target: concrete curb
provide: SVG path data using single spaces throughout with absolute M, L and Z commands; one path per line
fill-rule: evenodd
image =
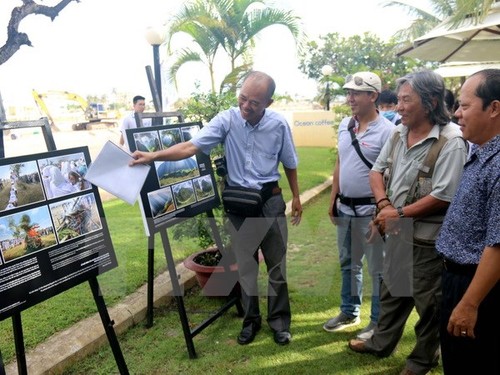
M 92 316 L 81 321 L 63 331 L 57 333 L 30 351 L 26 353 L 27 368 L 29 375 L 48 374 L 62 374 L 64 369 L 97 350 L 103 345 L 107 344 L 107 338 L 99 314 L 97 313 Z M 110 317 L 115 323 L 114 328 L 117 335 L 124 332 L 129 328 L 141 322 L 146 318 L 147 300 L 147 285 L 145 284 L 118 304 L 108 309 Z M 168 271 L 166 271 L 154 279 L 154 307 L 169 304 L 173 298 L 173 292 Z M 194 272 L 186 269 L 181 262 L 176 268 L 181 288 L 187 290 L 193 287 L 196 283 Z M 303 205 L 332 185 L 332 177 L 323 183 L 301 194 L 301 201 Z M 8 375 L 18 374 L 17 363 L 13 362 L 7 365 L 5 369 Z M 288 202 L 286 212 L 287 216 L 291 211 L 291 202 Z

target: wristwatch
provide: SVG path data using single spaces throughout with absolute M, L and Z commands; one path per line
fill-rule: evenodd
M 397 212 L 400 218 L 404 218 L 405 216 L 403 210 L 404 209 L 400 206 L 397 207 Z

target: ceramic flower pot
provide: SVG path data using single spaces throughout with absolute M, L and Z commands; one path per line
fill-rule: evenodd
M 189 269 L 195 272 L 196 279 L 199 285 L 202 289 L 205 296 L 228 296 L 233 290 L 239 291 L 237 264 L 232 262 L 222 260 L 226 265 L 222 265 L 218 262 L 221 258 L 220 251 L 216 248 L 210 248 L 193 254 L 184 260 L 184 266 Z M 218 263 L 218 265 L 205 265 L 199 263 Z M 214 262 L 207 262 L 210 258 L 214 258 Z

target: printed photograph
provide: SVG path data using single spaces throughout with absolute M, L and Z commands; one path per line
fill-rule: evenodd
M 196 156 L 192 156 L 192 157 L 176 161 L 155 162 L 155 167 L 159 182 L 159 186 L 163 187 L 171 185 L 175 183 L 200 176 Z
M 157 131 L 152 131 L 148 132 L 134 133 L 134 139 L 137 151 L 152 152 L 157 151 L 161 149 L 160 144 L 159 136 Z
M 189 141 L 200 129 L 201 128 L 197 125 L 193 126 L 185 127 L 181 128 L 183 141 Z
M 185 181 L 187 182 L 180 183 L 172 186 L 173 193 L 175 202 L 177 209 L 187 206 L 196 202 L 196 197 L 194 191 L 193 185 L 191 181 Z
M 56 240 L 52 223 L 47 206 L 44 206 L 6 216 L 0 217 L 0 249 L 5 263 L 21 257 L 47 248 L 56 244 Z
M 47 199 L 54 198 L 90 189 L 92 185 L 84 179 L 88 168 L 83 152 L 74 154 L 64 155 L 56 157 L 38 160 L 39 169 L 41 173 L 43 186 L 46 193 Z
M 163 149 L 167 149 L 170 147 L 174 145 L 182 142 L 181 137 L 181 133 L 180 129 L 176 128 L 176 129 L 161 130 L 160 133 L 161 142 Z
M 91 193 L 85 195 L 59 202 L 50 205 L 50 211 L 53 218 L 57 236 L 59 243 L 61 243 L 88 233 L 102 229 L 102 225 L 96 203 L 94 195 Z
M 35 161 L 29 161 L 27 162 L 0 166 L 0 211 L 9 210 L 29 204 L 45 200 L 40 178 L 39 170 Z
M 159 217 L 175 210 L 175 206 L 172 194 L 170 187 L 169 187 L 152 192 L 148 193 L 148 198 L 153 219 L 154 218 Z
M 193 184 L 197 198 L 198 201 L 212 197 L 215 195 L 215 191 L 212 182 L 211 175 L 206 175 L 199 178 L 197 178 L 193 180 Z

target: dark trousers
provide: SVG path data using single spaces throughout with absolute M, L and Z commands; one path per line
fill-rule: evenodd
M 368 350 L 382 357 L 388 356 L 393 352 L 402 336 L 406 322 L 414 307 L 419 315 L 419 319 L 415 326 L 416 343 L 406 362 L 406 367 L 418 374 L 424 374 L 438 365 L 439 351 L 439 310 L 441 303 L 441 260 L 433 247 L 413 245 L 403 246 L 397 237 L 388 239 L 384 263 L 385 270 L 380 292 L 380 313 L 378 323 L 371 339 L 365 343 Z M 410 254 L 398 254 L 402 251 Z M 401 263 L 403 258 L 406 264 Z
M 443 299 L 440 329 L 440 336 L 443 367 L 445 375 L 478 373 L 480 368 L 487 370 L 487 374 L 500 374 L 500 282 L 493 288 L 479 306 L 477 322 L 474 329 L 475 339 L 451 336 L 447 331 L 448 322 L 454 308 L 462 298 L 472 279 L 472 275 L 454 273 L 444 270 L 442 280 Z
M 286 254 L 288 234 L 285 213 L 286 206 L 281 194 L 271 196 L 263 206 L 263 217 L 249 218 L 228 214 L 232 246 L 237 261 L 244 313 L 243 326 L 252 322 L 261 324 L 261 316 L 259 306 L 258 276 L 259 270 L 257 251 L 260 247 L 266 264 L 268 276 L 267 299 L 268 304 L 267 319 L 270 328 L 275 331 L 289 330 L 291 318 L 291 314 L 286 276 Z

